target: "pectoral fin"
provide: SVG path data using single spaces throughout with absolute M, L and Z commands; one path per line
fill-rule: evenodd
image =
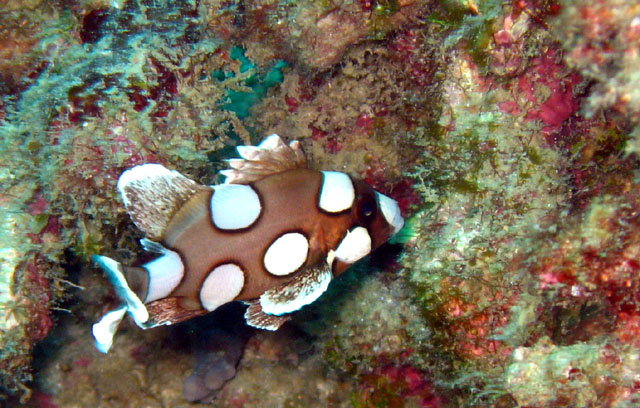
M 325 292 L 332 278 L 331 268 L 326 264 L 322 263 L 317 265 L 307 267 L 301 271 L 288 282 L 278 287 L 269 290 L 260 296 L 259 301 L 264 313 L 278 316 L 296 311 L 304 306 L 313 302 Z

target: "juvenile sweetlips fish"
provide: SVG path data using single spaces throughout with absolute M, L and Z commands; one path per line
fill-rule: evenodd
M 230 169 L 220 172 L 226 177 L 225 184 L 210 186 L 200 185 L 179 173 L 157 164 L 143 164 L 123 172 L 117 184 L 126 209 L 134 223 L 147 236 L 141 240 L 143 249 L 161 255 L 140 267 L 125 266 L 108 257 L 96 255 L 91 257 L 105 272 L 122 304 L 114 310 L 108 312 L 92 328 L 97 348 L 105 354 L 111 346 L 116 329 L 127 312 L 142 329 L 180 322 L 211 311 L 231 301 L 242 301 L 249 306 L 244 316 L 248 324 L 261 329 L 276 330 L 296 311 L 317 299 L 327 288 L 331 279 L 384 243 L 402 228 L 404 221 L 396 201 L 375 191 L 365 183 L 340 172 L 310 170 L 298 140 L 287 145 L 274 133 L 256 146 L 241 146 L 236 149 L 241 158 L 228 160 Z

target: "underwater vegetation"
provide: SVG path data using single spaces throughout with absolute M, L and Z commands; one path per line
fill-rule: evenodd
M 219 1 L 75 0 L 60 2 L 6 0 L 0 7 L 0 150 L 5 158 L 0 168 L 0 404 L 34 406 L 205 406 L 205 400 L 222 407 L 594 407 L 630 407 L 640 405 L 640 176 L 638 169 L 640 110 L 640 7 L 632 0 L 573 1 L 569 0 L 465 0 Z M 115 185 L 122 171 L 141 163 L 159 163 L 204 183 L 215 184 L 235 146 L 255 144 L 271 133 L 300 141 L 313 169 L 344 171 L 396 200 L 408 222 L 397 238 L 335 280 L 320 300 L 302 309 L 277 332 L 247 331 L 228 321 L 237 311 L 201 317 L 190 323 L 142 331 L 124 322 L 109 355 L 97 353 L 89 329 L 116 299 L 108 283 L 88 257 L 100 253 L 137 266 L 152 259 L 137 256 L 140 236 L 126 214 Z M 216 360 L 228 364 L 226 371 L 216 371 Z

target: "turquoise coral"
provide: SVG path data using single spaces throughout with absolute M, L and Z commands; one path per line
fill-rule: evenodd
M 246 119 L 250 114 L 250 109 L 264 97 L 269 89 L 279 84 L 283 81 L 282 69 L 287 66 L 286 62 L 279 60 L 274 63 L 272 68 L 261 75 L 257 71 L 257 66 L 247 58 L 243 49 L 239 47 L 232 47 L 229 53 L 229 57 L 234 60 L 240 63 L 238 72 L 243 78 L 242 82 L 246 89 L 236 90 L 231 89 L 226 91 L 226 97 L 230 100 L 220 108 L 234 112 L 239 119 Z M 234 72 L 226 72 L 219 70 L 211 73 L 214 78 L 220 81 L 230 77 L 235 77 Z

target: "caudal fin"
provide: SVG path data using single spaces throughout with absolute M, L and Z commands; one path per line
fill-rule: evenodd
M 107 353 L 109 350 L 113 342 L 113 337 L 127 310 L 126 306 L 123 305 L 116 309 L 108 312 L 96 323 L 92 327 L 92 331 L 95 341 L 95 345 L 98 350 L 103 353 Z
M 92 332 L 96 341 L 96 346 L 100 352 L 106 353 L 112 345 L 113 337 L 119 324 L 123 318 L 126 311 L 134 320 L 138 326 L 145 328 L 144 323 L 149 320 L 149 312 L 143 303 L 130 287 L 125 278 L 123 272 L 123 266 L 115 260 L 104 256 L 94 255 L 92 259 L 105 273 L 110 282 L 113 286 L 117 296 L 123 303 L 121 306 L 114 310 L 108 312 L 92 327 Z

